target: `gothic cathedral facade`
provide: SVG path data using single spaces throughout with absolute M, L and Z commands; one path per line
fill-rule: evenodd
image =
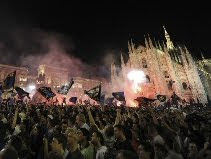
M 117 73 L 115 64 L 111 64 L 111 82 L 114 89 L 117 83 L 127 83 L 127 73 L 132 70 L 137 69 L 144 71 L 147 79 L 147 82 L 142 85 L 142 90 L 139 95 L 150 98 L 156 98 L 156 95 L 166 95 L 169 97 L 175 92 L 180 98 L 190 102 L 191 100 L 196 102 L 207 103 L 207 97 L 205 91 L 198 73 L 196 64 L 187 48 L 184 46 L 175 46 L 171 40 L 170 37 L 165 28 L 164 28 L 166 43 L 161 44 L 158 42 L 153 42 L 150 37 L 145 37 L 145 46 L 141 45 L 136 47 L 132 41 L 128 42 L 129 58 L 127 62 L 125 62 L 121 54 L 121 71 Z

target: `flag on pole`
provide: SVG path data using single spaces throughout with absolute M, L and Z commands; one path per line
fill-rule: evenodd
M 39 93 L 48 100 L 51 98 L 52 98 L 57 95 L 53 92 L 52 91 L 50 87 L 40 87 L 38 90 Z
M 27 96 L 30 100 L 29 93 L 25 91 L 21 88 L 19 87 L 15 87 L 15 89 L 19 97 L 22 99 L 26 96 L 26 98 Z
M 59 94 L 67 95 L 70 89 L 74 83 L 73 79 L 71 79 L 71 80 L 67 85 L 63 85 L 58 91 Z
M 16 76 L 16 71 L 13 72 L 9 74 L 8 75 L 4 81 L 3 82 L 3 87 L 2 85 L 3 90 L 8 90 L 6 91 L 14 89 L 15 80 Z
M 71 102 L 75 104 L 76 104 L 77 100 L 77 97 L 71 97 L 69 100 L 69 102 Z
M 92 99 L 96 101 L 100 102 L 101 94 L 101 84 L 99 84 L 99 85 L 87 91 L 85 89 L 84 93 L 86 94 Z
M 112 94 L 114 97 L 115 98 L 119 101 L 125 101 L 125 99 L 124 92 L 113 92 Z

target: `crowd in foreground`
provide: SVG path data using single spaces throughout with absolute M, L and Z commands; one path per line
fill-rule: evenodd
M 0 105 L 0 159 L 92 159 L 183 159 L 211 159 L 211 107 L 198 104 L 187 105 L 186 107 L 169 105 L 154 107 L 151 105 L 144 106 L 140 108 L 133 108 L 125 107 L 80 105 L 72 106 L 48 106 L 44 104 L 29 105 L 22 103 L 10 105 L 3 102 Z

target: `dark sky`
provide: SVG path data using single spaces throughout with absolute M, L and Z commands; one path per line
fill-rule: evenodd
M 100 64 L 101 60 L 109 50 L 116 50 L 113 52 L 119 56 L 119 49 L 127 53 L 127 41 L 132 38 L 136 44 L 144 42 L 144 35 L 149 34 L 157 40 L 164 40 L 164 35 L 162 27 L 164 24 L 172 39 L 178 43 L 184 44 L 193 52 L 194 56 L 198 57 L 202 51 L 208 59 L 211 57 L 211 47 L 210 42 L 211 32 L 210 30 L 211 26 L 210 22 L 211 18 L 210 10 L 207 4 L 200 4 L 193 2 L 186 4 L 181 1 L 166 1 L 160 2 L 146 1 L 148 2 L 128 0 L 116 1 L 76 1 L 72 2 L 60 1 L 49 1 L 45 0 L 39 1 L 22 1 L 8 3 L 8 1 L 2 2 L 0 9 L 0 41 L 7 41 L 8 47 L 12 46 L 11 41 L 13 41 L 9 35 L 14 30 L 22 28 L 28 30 L 25 28 L 37 28 L 42 30 L 45 32 L 53 32 L 61 34 L 66 38 L 71 40 L 74 44 L 74 49 L 72 52 L 75 56 L 80 58 L 88 64 Z M 26 39 L 34 38 L 28 34 Z M 25 48 L 19 48 L 19 52 Z M 13 46 L 15 51 L 15 46 Z

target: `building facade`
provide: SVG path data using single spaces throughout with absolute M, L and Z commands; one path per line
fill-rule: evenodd
M 127 74 L 132 70 L 136 69 L 144 71 L 147 81 L 141 85 L 141 90 L 138 95 L 150 98 L 156 98 L 156 95 L 160 94 L 162 95 L 166 95 L 169 97 L 175 92 L 179 97 L 188 101 L 193 100 L 196 102 L 198 101 L 203 103 L 207 103 L 207 98 L 204 87 L 202 83 L 197 70 L 197 66 L 190 53 L 185 46 L 175 46 L 171 40 L 170 37 L 165 28 L 164 28 L 166 43 L 161 44 L 158 42 L 153 42 L 150 37 L 145 38 L 145 46 L 141 45 L 136 46 L 132 41 L 128 43 L 129 54 L 129 58 L 127 62 L 125 62 L 121 54 L 121 71 L 117 73 L 117 69 L 115 64 L 111 64 L 111 76 L 112 88 L 116 90 L 121 89 L 126 92 L 126 99 L 127 97 L 127 93 L 128 83 Z M 118 83 L 124 83 L 124 86 L 122 86 Z
M 43 65 L 39 65 L 38 70 L 38 76 L 36 82 L 37 85 L 40 86 L 48 86 L 54 88 L 58 88 L 63 85 L 67 83 L 70 79 L 69 78 L 69 71 L 63 68 L 60 68 L 52 66 L 41 64 Z
M 28 73 L 29 73 L 27 68 L 23 67 L 18 67 L 6 65 L 0 64 L 0 82 L 3 82 L 4 80 L 8 75 L 9 74 L 15 71 L 16 71 L 16 78 L 15 85 L 18 86 L 22 87 L 22 88 L 26 87 L 28 79 L 27 76 L 28 78 Z
M 211 59 L 205 59 L 203 55 L 202 56 L 202 60 L 197 61 L 197 65 L 200 77 L 203 85 L 205 89 L 205 91 L 209 100 L 211 101 Z
M 100 84 L 101 84 L 102 95 L 103 94 L 107 94 L 108 90 L 110 90 L 109 85 L 110 84 L 104 81 L 101 81 L 97 80 L 84 78 L 80 77 L 73 77 L 74 83 L 70 91 L 70 94 L 73 96 L 81 97 L 84 96 L 84 90 L 88 90 L 87 91 L 95 87 Z

